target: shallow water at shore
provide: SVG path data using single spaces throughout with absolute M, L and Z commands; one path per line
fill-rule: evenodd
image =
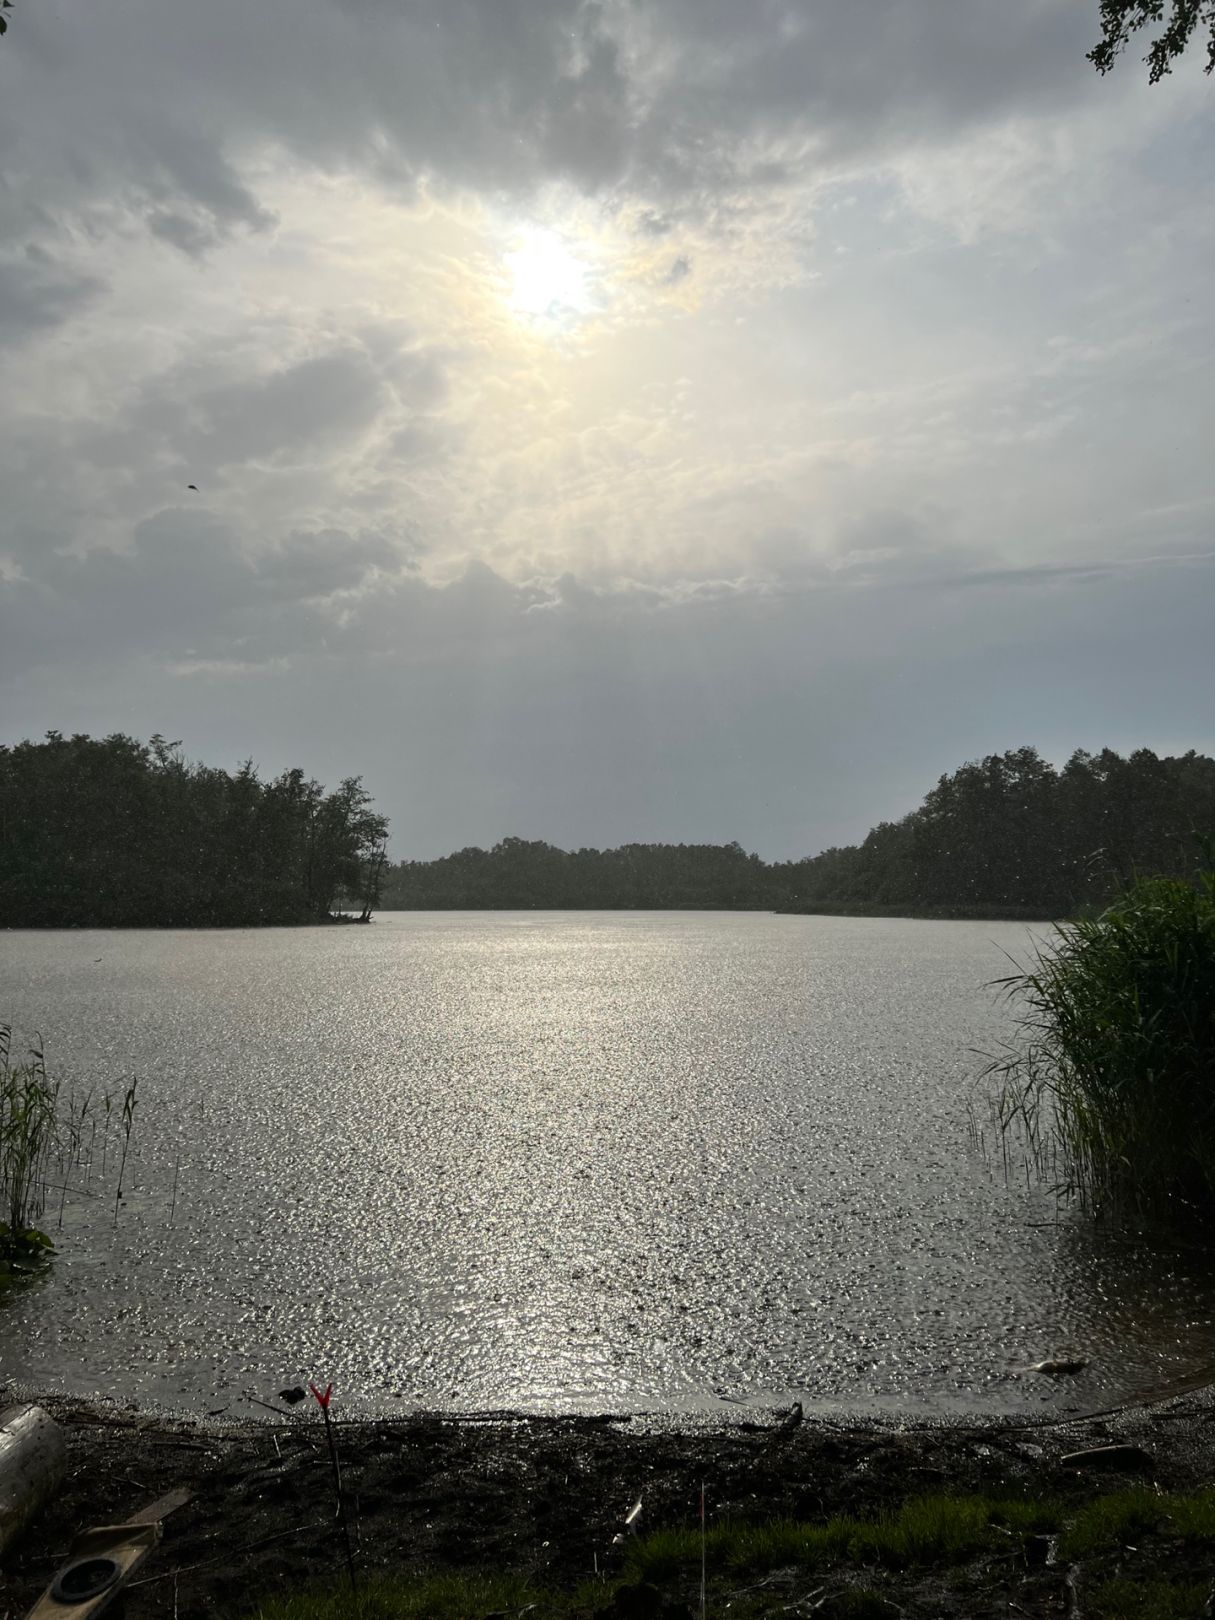
M 140 1076 L 134 1147 L 118 1223 L 99 1198 L 69 1201 L 54 1271 L 0 1308 L 3 1377 L 39 1386 L 208 1410 L 310 1375 L 337 1381 L 350 1408 L 692 1409 L 797 1396 L 817 1405 L 976 1413 L 1109 1404 L 1201 1375 L 1209 1361 L 1215 1289 L 1207 1260 L 1109 1238 L 1072 1216 L 1056 1226 L 1049 1196 L 990 1167 L 967 1139 L 970 1082 L 1009 1025 L 985 985 L 1028 949 L 1024 925 L 688 913 L 387 914 L 369 929 L 0 934 L 0 1016 L 45 1035 L 52 1068 L 78 1087 L 121 1092 L 125 1075 Z M 1026 1363 L 1071 1350 L 1091 1361 L 1071 1382 L 1017 1376 Z

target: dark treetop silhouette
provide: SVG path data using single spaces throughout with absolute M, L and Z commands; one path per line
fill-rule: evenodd
M 1201 837 L 1215 833 L 1215 761 L 1194 753 L 1163 759 L 1144 749 L 1125 759 L 1113 751 L 1074 754 L 1060 772 L 1027 747 L 972 763 L 939 780 L 920 808 L 896 823 L 881 823 L 859 845 L 832 849 L 799 861 L 767 864 L 738 845 L 633 844 L 610 850 L 566 850 L 509 837 L 490 850 L 469 848 L 432 862 L 406 862 L 385 868 L 382 903 L 389 908 L 732 908 L 1055 917 L 1107 902 L 1133 873 L 1192 874 L 1201 862 Z
M 263 783 L 250 761 L 233 773 L 184 761 L 177 745 L 154 736 L 147 746 L 121 733 L 102 739 L 51 733 L 44 742 L 0 749 L 0 923 L 9 926 L 178 926 L 282 924 L 326 919 L 340 900 L 354 904 L 367 915 L 374 904 L 388 826 L 355 776 L 330 793 L 297 768 Z
M 337 906 L 404 908 L 704 908 L 1050 918 L 1106 904 L 1134 874 L 1194 875 L 1215 832 L 1215 760 L 1194 753 L 1163 759 L 1150 751 L 1077 753 L 1058 771 L 1029 746 L 967 764 L 939 780 L 917 811 L 874 828 L 862 842 L 796 861 L 768 864 L 736 843 L 723 845 L 639 844 L 567 852 L 546 843 L 508 837 L 489 850 L 469 848 L 432 862 L 385 863 L 386 819 L 374 811 L 358 777 L 346 778 L 332 794 L 296 768 L 263 783 L 250 762 L 233 773 L 184 761 L 176 743 L 49 734 L 45 741 L 0 749 L 0 923 L 9 926 L 168 926 L 280 924 L 325 920 Z

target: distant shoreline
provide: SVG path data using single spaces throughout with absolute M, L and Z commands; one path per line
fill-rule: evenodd
M 424 913 L 454 912 L 487 913 L 520 911 L 665 913 L 684 912 L 833 916 L 855 918 L 923 920 L 1065 922 L 1066 917 L 1037 908 L 969 906 L 944 906 L 915 908 L 861 904 L 855 906 L 802 904 L 782 906 L 737 905 L 731 906 L 721 904 L 662 906 L 648 905 L 630 906 L 605 904 L 569 905 L 520 904 L 495 906 L 418 906 L 398 905 L 381 907 L 381 912 Z
M 366 925 L 373 926 L 379 914 L 463 914 L 490 915 L 517 912 L 655 914 L 699 912 L 750 915 L 801 915 L 846 918 L 933 921 L 1015 922 L 1057 924 L 1069 919 L 1033 908 L 966 906 L 946 906 L 914 908 L 860 904 L 854 906 L 800 905 L 780 906 L 685 904 L 672 906 L 591 904 L 581 905 L 556 905 L 541 903 L 523 903 L 492 906 L 395 905 L 378 908 Z M 94 932 L 212 933 L 231 930 L 250 931 L 325 928 L 336 925 L 364 925 L 360 917 L 338 915 L 323 919 L 307 919 L 294 922 L 186 924 L 177 923 L 116 925 L 85 921 L 77 923 L 43 923 L 27 921 L 0 924 L 0 932 L 28 931 L 77 933 Z
M 1068 921 L 1067 917 L 1038 908 L 969 906 L 965 905 L 912 908 L 871 904 L 861 904 L 851 907 L 808 904 L 773 908 L 780 914 L 881 918 L 903 918 L 909 920 L 1002 921 L 1036 922 L 1053 924 Z

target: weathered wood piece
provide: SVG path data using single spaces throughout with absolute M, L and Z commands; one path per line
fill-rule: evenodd
M 0 1413 L 0 1557 L 60 1485 L 66 1469 L 66 1446 L 61 1428 L 44 1408 L 27 1403 L 9 1407 Z

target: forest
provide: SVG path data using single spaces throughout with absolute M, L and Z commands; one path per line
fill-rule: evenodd
M 616 849 L 566 851 L 545 843 L 507 837 L 489 850 L 472 847 L 430 862 L 408 861 L 385 868 L 380 902 L 387 908 L 713 908 L 1055 919 L 1103 906 L 1134 876 L 1195 874 L 1215 833 L 1215 760 L 1195 753 L 1163 758 L 1144 748 L 1129 754 L 1076 752 L 1059 771 L 1028 746 L 964 765 L 938 781 L 920 807 L 898 821 L 880 824 L 857 846 L 835 847 L 803 860 L 768 864 L 736 843 L 717 845 L 629 844 Z
M 351 913 L 366 921 L 374 909 L 757 909 L 930 916 L 1060 918 L 1100 909 L 1137 876 L 1193 876 L 1209 858 L 1215 833 L 1215 760 L 1192 751 L 1182 756 L 1077 752 L 1058 770 L 1030 746 L 987 757 L 940 778 L 917 810 L 874 828 L 862 842 L 790 862 L 767 863 L 737 844 L 639 844 L 571 851 L 516 837 L 430 861 L 386 861 L 387 823 L 356 776 L 330 792 L 296 768 L 263 782 L 251 761 L 233 772 L 185 761 L 180 746 L 155 735 L 146 745 L 120 733 L 101 739 L 50 733 L 45 740 L 0 749 L 0 926 L 246 926 L 316 922 Z
M 11 927 L 245 926 L 325 921 L 342 905 L 367 918 L 375 902 L 388 828 L 356 776 L 345 780 L 331 793 L 296 768 L 263 783 L 251 761 L 233 773 L 184 760 L 179 746 L 155 735 L 147 745 L 119 733 L 102 739 L 51 732 L 44 741 L 0 748 L 0 925 Z

